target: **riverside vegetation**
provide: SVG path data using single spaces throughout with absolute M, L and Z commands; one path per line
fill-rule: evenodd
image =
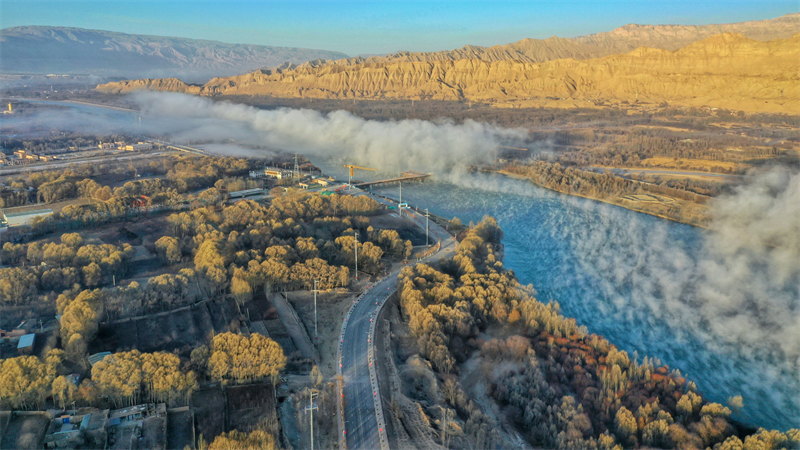
M 452 410 L 439 425 L 444 435 L 451 434 L 453 447 L 492 448 L 497 441 L 497 423 L 465 394 L 457 377 L 461 364 L 477 353 L 494 367 L 488 380 L 488 392 L 520 434 L 533 446 L 548 448 L 614 449 L 648 447 L 689 449 L 712 448 L 716 450 L 800 448 L 800 430 L 794 429 L 785 432 L 749 429 L 734 420 L 737 409 L 742 406 L 741 397 L 730 398 L 727 406 L 706 401 L 692 383 L 654 358 L 632 356 L 560 314 L 558 303 L 545 304 L 536 300 L 532 288 L 519 285 L 512 272 L 504 268 L 498 254 L 502 233 L 494 219 L 488 217 L 464 233 L 454 257 L 441 263 L 439 268 L 421 264 L 403 269 L 399 280 L 401 308 L 421 355 L 430 362 L 437 375 L 428 390 L 439 393 L 444 407 Z

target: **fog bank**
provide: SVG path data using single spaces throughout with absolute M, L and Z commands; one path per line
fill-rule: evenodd
M 310 156 L 346 158 L 352 163 L 394 173 L 407 170 L 441 173 L 462 172 L 468 164 L 492 161 L 496 146 L 522 141 L 527 133 L 523 130 L 503 128 L 470 120 L 458 124 L 446 119 L 434 122 L 419 120 L 379 121 L 362 119 L 342 110 L 324 114 L 312 110 L 281 108 L 273 110 L 262 110 L 247 106 L 215 101 L 200 97 L 169 93 L 142 92 L 132 95 L 145 115 L 158 123 L 149 125 L 159 127 L 166 123 L 174 128 L 168 133 L 178 140 L 218 140 L 233 139 L 239 142 L 299 153 Z

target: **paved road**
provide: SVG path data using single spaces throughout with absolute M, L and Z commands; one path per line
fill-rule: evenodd
M 375 320 L 376 314 L 383 299 L 394 290 L 397 276 L 402 266 L 393 271 L 367 291 L 352 311 L 346 328 L 342 351 L 342 370 L 344 386 L 344 409 L 347 449 L 381 449 L 380 440 L 374 400 L 374 396 L 379 394 L 373 391 L 370 379 L 368 351 L 371 344 L 369 333 L 371 319 Z M 442 250 L 430 257 L 435 259 L 452 256 L 455 248 L 455 242 L 446 231 L 431 221 L 429 230 L 432 243 L 441 238 Z M 425 218 L 421 218 L 421 225 L 424 230 Z M 373 197 L 383 203 L 387 203 L 384 199 Z

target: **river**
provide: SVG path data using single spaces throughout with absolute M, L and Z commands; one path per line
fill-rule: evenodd
M 485 215 L 495 216 L 504 232 L 505 266 L 513 270 L 522 284 L 533 284 L 540 302 L 557 301 L 564 315 L 574 318 L 591 332 L 599 334 L 630 354 L 637 353 L 639 362 L 645 356 L 658 358 L 696 383 L 701 394 L 710 400 L 725 404 L 729 396 L 742 395 L 745 405 L 739 417 L 745 422 L 761 427 L 784 430 L 800 425 L 800 383 L 796 373 L 782 369 L 782 365 L 755 359 L 731 348 L 710 342 L 694 329 L 682 325 L 674 305 L 662 298 L 678 295 L 664 290 L 683 289 L 682 295 L 692 295 L 692 286 L 679 286 L 673 279 L 689 284 L 704 237 L 703 230 L 600 202 L 555 193 L 522 180 L 516 180 L 493 174 L 474 174 L 461 177 L 456 183 L 434 182 L 407 184 L 402 187 L 402 201 L 447 218 L 458 217 L 465 223 L 478 221 Z M 346 170 L 337 163 L 313 161 L 326 172 L 347 180 Z M 398 199 L 400 188 L 394 186 L 378 189 L 382 195 Z M 366 180 L 381 179 L 388 175 L 360 172 L 355 177 Z

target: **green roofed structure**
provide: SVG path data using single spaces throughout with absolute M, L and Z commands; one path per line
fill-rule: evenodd
M 88 360 L 91 366 L 93 366 L 97 363 L 103 360 L 106 356 L 111 355 L 111 352 L 102 352 L 98 353 L 88 356 Z

